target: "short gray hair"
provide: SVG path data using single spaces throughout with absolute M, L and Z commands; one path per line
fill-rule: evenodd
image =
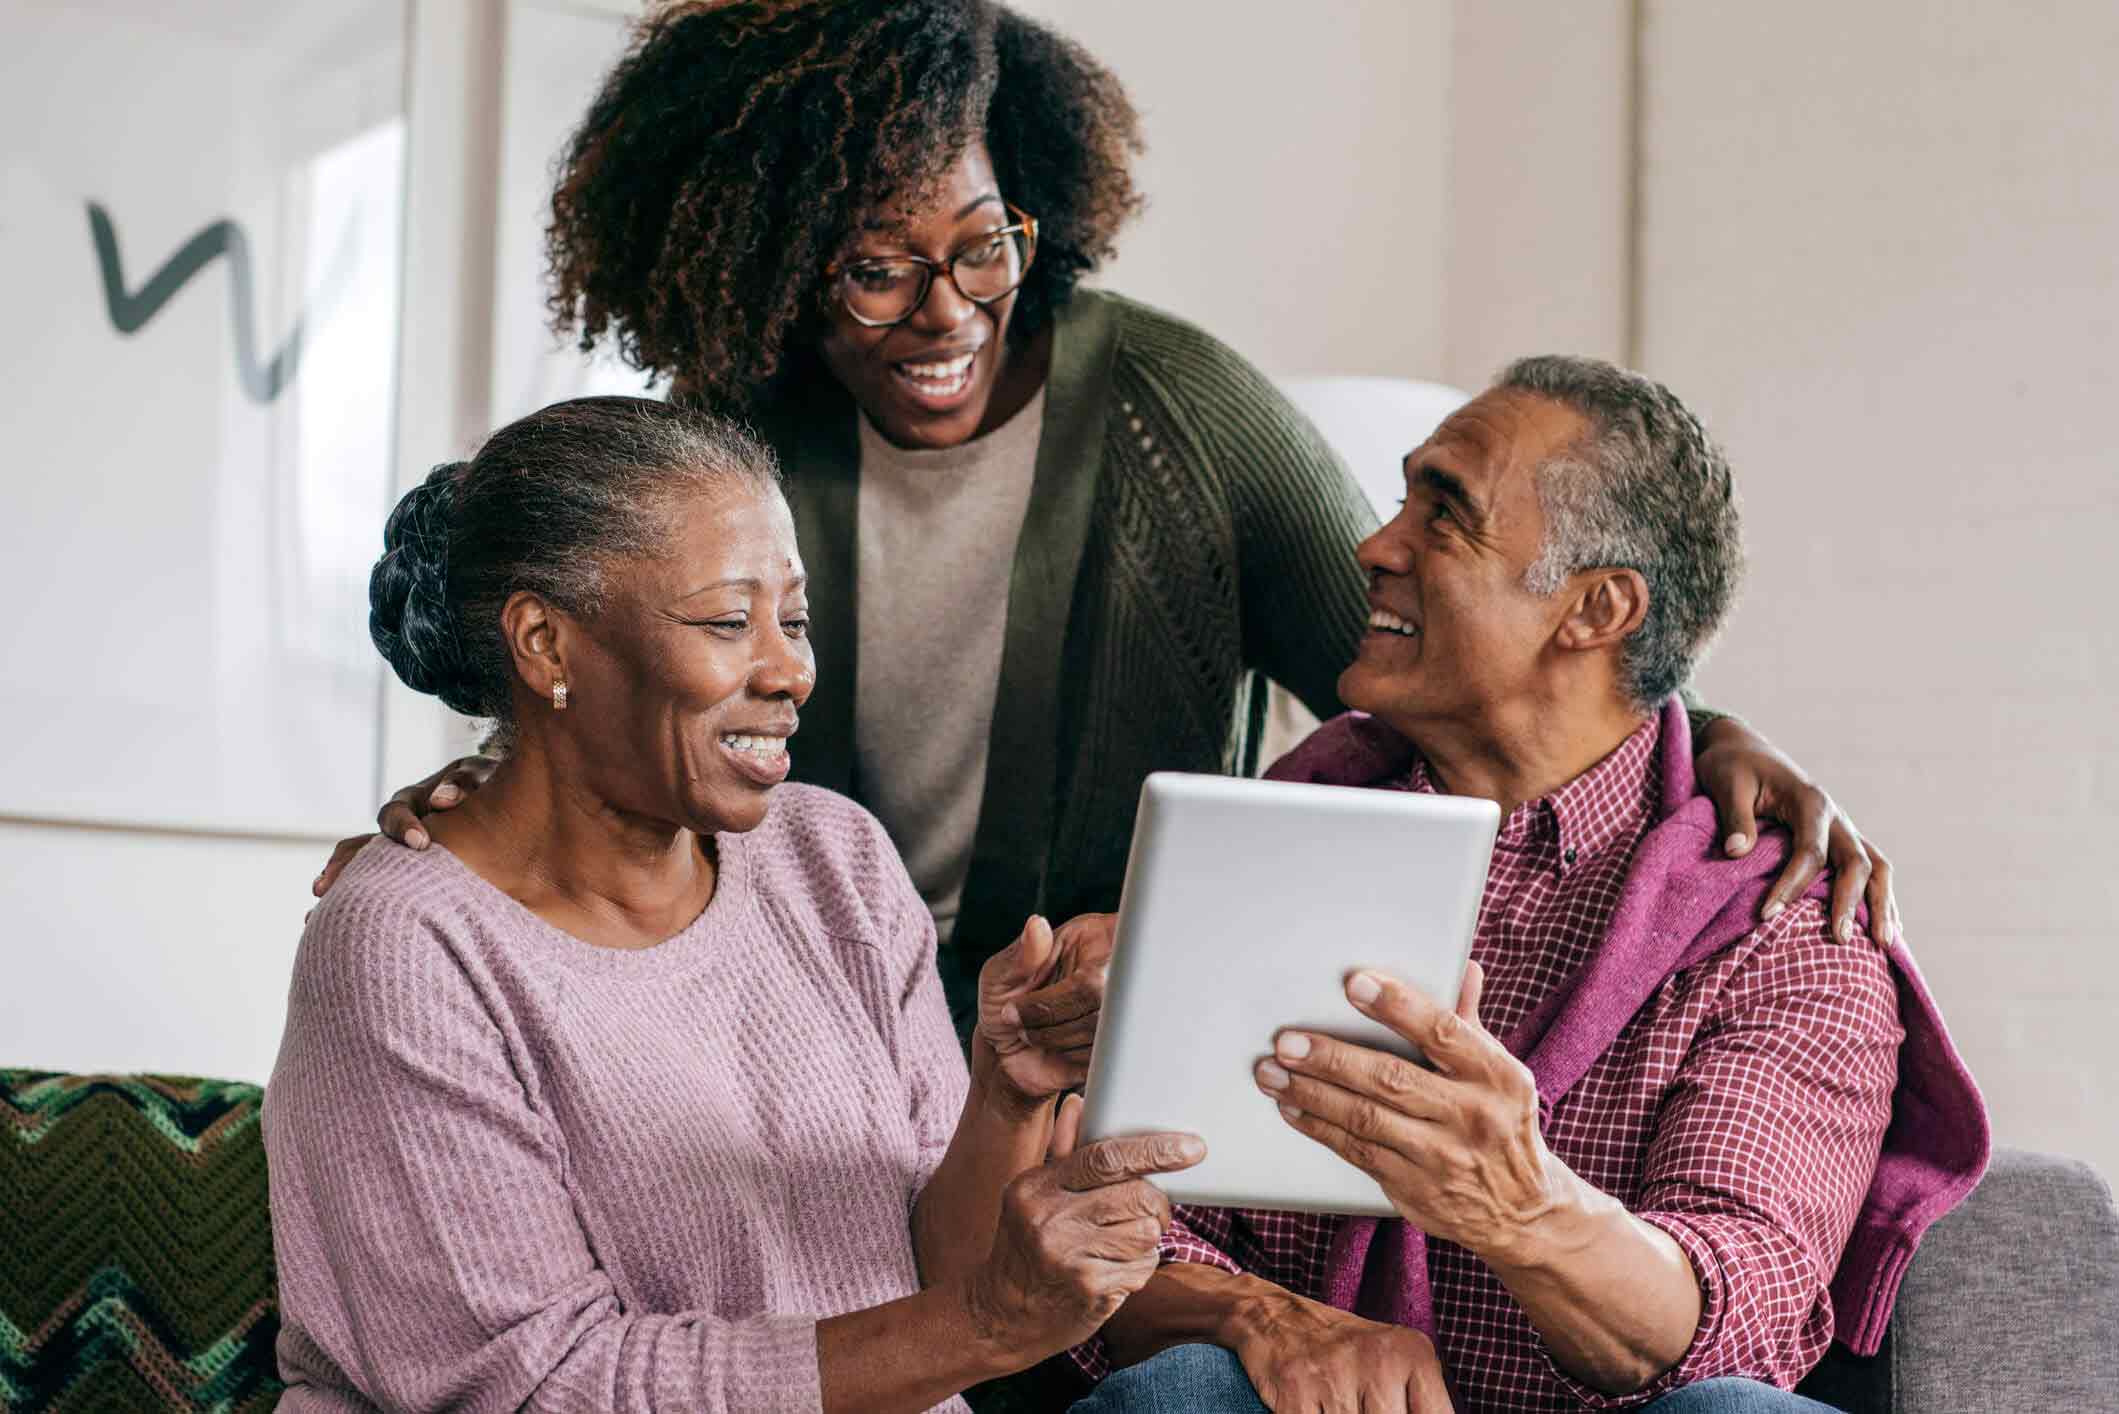
M 1646 581 L 1649 599 L 1645 621 L 1624 646 L 1624 687 L 1635 706 L 1650 711 L 1685 685 L 1732 607 L 1744 567 L 1737 502 L 1727 459 L 1693 414 L 1662 384 L 1599 360 L 1564 355 L 1520 359 L 1504 370 L 1494 385 L 1550 399 L 1574 410 L 1590 422 L 1589 434 L 1538 467 L 1535 480 L 1546 523 L 1540 554 L 1526 572 L 1525 584 L 1534 594 L 1553 595 L 1578 571 L 1606 568 L 1632 569 Z

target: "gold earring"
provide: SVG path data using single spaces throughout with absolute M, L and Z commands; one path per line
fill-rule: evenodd
M 555 710 L 564 711 L 568 706 L 568 684 L 562 679 L 554 682 L 552 693 L 552 705 Z

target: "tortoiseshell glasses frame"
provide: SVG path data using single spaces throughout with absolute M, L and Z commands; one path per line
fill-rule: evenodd
M 937 274 L 945 275 L 965 299 L 982 306 L 1004 298 L 1020 287 L 1036 255 L 1038 219 L 1005 202 L 1011 223 L 974 237 L 941 262 L 911 254 L 831 262 L 823 270 L 830 294 L 853 321 L 871 328 L 889 327 L 906 321 L 924 305 Z M 991 267 L 971 266 L 960 272 L 959 263 L 969 257 L 999 253 L 1013 245 L 1015 258 L 1012 264 L 1003 260 Z

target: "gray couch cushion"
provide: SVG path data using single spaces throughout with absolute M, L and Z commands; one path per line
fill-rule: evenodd
M 1979 1189 L 1927 1234 L 1909 1270 L 1885 1345 L 1876 1357 L 1861 1359 L 1836 1343 L 1799 1392 L 1851 1414 L 1990 1414 L 2020 1410 L 2119 1412 L 2119 1221 L 2109 1187 L 2082 1163 L 2051 1155 L 2000 1149 Z
M 2007 1410 L 2119 1411 L 2119 1222 L 2110 1187 L 2079 1160 L 2006 1149 L 1996 1151 L 1988 1175 L 1965 1203 L 1930 1230 L 1917 1253 L 1895 1307 L 1889 1351 L 1893 1414 L 1984 1414 Z

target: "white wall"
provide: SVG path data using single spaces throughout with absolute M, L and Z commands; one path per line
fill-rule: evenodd
M 1096 282 L 1194 319 L 1275 376 L 1368 375 L 1436 380 L 1475 389 L 1511 357 L 1536 347 L 1622 357 L 1629 334 L 1630 9 L 1627 0 L 1576 0 L 1559 26 L 1546 3 L 1419 0 L 1322 0 L 1294 24 L 1283 6 L 1215 0 L 1027 0 L 1018 7 L 1080 42 L 1119 76 L 1142 115 L 1148 148 L 1137 174 L 1148 205 Z
M 1143 111 L 1152 145 L 1138 175 L 1151 200 L 1105 283 L 1197 320 L 1274 373 L 1432 371 L 1443 363 L 1444 267 L 1449 255 L 1446 142 L 1451 15 L 1442 0 L 1333 0 L 1334 23 L 1288 25 L 1278 9 L 1189 1 L 1147 7 L 1110 0 L 1041 0 L 1028 6 L 1117 67 Z M 454 0 L 413 6 L 405 308 L 397 440 L 400 489 L 415 483 L 433 463 L 467 453 L 492 423 L 573 389 L 545 362 L 532 224 L 543 154 L 583 99 L 581 63 L 600 64 L 628 7 L 622 0 Z M 329 842 L 48 829 L 19 822 L 0 826 L 0 909 L 60 943 L 24 945 L 26 986 L 0 997 L 0 1060 L 68 1068 L 183 1068 L 262 1079 L 274 1053 L 287 963 L 311 878 Z M 391 683 L 384 694 L 384 779 L 409 780 L 463 745 L 443 713 Z M 47 892 L 52 878 L 111 880 L 91 909 Z M 469 237 L 499 220 L 510 223 L 496 244 Z M 236 994 L 265 996 L 263 1008 L 225 1006 Z
M 414 0 L 407 42 L 407 188 L 398 406 L 370 411 L 395 427 L 397 489 L 409 489 L 436 463 L 468 455 L 493 425 L 559 396 L 640 386 L 605 363 L 580 373 L 543 330 L 540 194 L 548 159 L 624 35 L 621 0 Z M 313 879 L 334 836 L 69 827 L 0 816 L 0 918 L 5 918 L 10 986 L 0 990 L 0 1064 L 71 1070 L 158 1070 L 265 1080 L 277 1051 L 287 978 Z M 360 798 L 415 778 L 473 745 L 465 723 L 390 679 L 381 697 L 383 765 Z M 305 724 L 315 752 L 332 751 L 331 734 L 314 722 Z M 368 828 L 365 808 L 342 821 L 345 832 Z M 367 537 L 379 541 L 382 506 L 375 506 Z M 115 768 L 91 757 L 73 764 L 81 771 Z
M 149 1070 L 264 1080 L 276 1055 L 289 970 L 314 878 L 334 838 L 279 829 L 269 834 L 77 827 L 0 816 L 0 934 L 6 949 L 7 985 L 0 988 L 0 1064 L 71 1070 Z M 489 56 L 501 28 L 500 0 L 415 4 L 409 33 L 407 218 L 398 406 L 373 408 L 370 415 L 395 425 L 401 487 L 476 439 L 486 423 L 492 261 L 460 233 L 491 226 L 498 69 Z M 447 713 L 393 685 L 383 699 L 384 778 L 403 780 L 434 765 L 454 744 Z M 330 753 L 335 743 L 323 723 L 293 720 L 288 736 L 310 730 L 312 751 Z M 82 773 L 115 768 L 91 754 L 71 764 Z M 248 766 L 270 789 L 271 763 L 261 759 Z M 143 741 L 155 735 L 150 714 L 133 725 Z M 370 535 L 378 542 L 384 505 L 375 505 Z M 352 814 L 342 828 L 364 828 Z
M 1565 351 L 1623 361 L 1629 334 L 1632 86 L 1627 82 L 1631 34 L 1628 0 L 1573 0 L 1561 10 L 1537 0 L 1453 4 L 1446 134 L 1447 180 L 1436 199 L 1448 220 L 1443 286 L 1442 360 L 1439 367 L 1390 369 L 1399 376 L 1434 377 L 1466 389 L 1479 389 L 1510 359 L 1530 352 Z
M 2060 3 L 2007 6 L 1790 2 L 1769 7 L 1654 3 L 1647 8 L 1641 362 L 1697 407 L 1729 446 L 1744 494 L 1753 565 L 1744 606 L 1704 679 L 1710 699 L 1745 711 L 1823 778 L 1896 860 L 1908 933 L 1991 1100 L 2003 1140 L 2082 1153 L 2119 1175 L 2119 1123 L 2099 1093 L 2119 1064 L 2119 876 L 2110 847 L 2119 807 L 2119 635 L 2110 622 L 2112 547 L 2119 538 L 2119 458 L 2110 426 L 2119 317 L 2119 7 Z
M 1149 202 L 1097 283 L 1193 319 L 1274 375 L 1319 372 L 1396 374 L 1439 367 L 1442 354 L 1445 146 L 1450 7 L 1442 0 L 1327 0 L 1296 13 L 1283 6 L 1206 0 L 1029 0 L 1018 7 L 1074 38 L 1118 74 L 1143 117 L 1149 148 L 1135 175 Z
M 1741 710 L 1818 774 L 1895 858 L 1910 937 L 1989 1096 L 2001 1141 L 2073 1152 L 2119 1175 L 2119 1126 L 2095 1095 L 2119 1058 L 2119 875 L 2103 854 L 2119 803 L 2119 635 L 2105 621 L 2101 572 L 2119 528 L 2119 460 L 2098 415 L 2111 399 L 2119 320 L 2119 10 L 2101 6 L 1775 5 L 1460 3 L 1398 11 L 1386 45 L 1364 0 L 1317 5 L 1295 26 L 1279 7 L 1054 0 L 1035 8 L 1089 44 L 1125 80 L 1148 119 L 1150 213 L 1105 282 L 1192 315 L 1275 373 L 1382 373 L 1478 386 L 1512 355 L 1552 349 L 1633 361 L 1672 384 L 1729 444 L 1745 496 L 1753 569 L 1744 606 L 1702 679 L 1710 700 Z M 1314 269 L 1300 309 L 1251 299 L 1244 278 L 1320 209 L 1405 232 L 1405 278 L 1393 287 L 1357 287 Z M 1170 238 L 1212 220 L 1230 235 L 1203 251 Z M 1276 134 L 1249 154 L 1222 145 L 1237 130 Z M 1367 142 L 1370 123 L 1400 124 L 1396 143 Z
M 0 1065 L 76 1071 L 137 1070 L 264 1080 L 277 1050 L 290 967 L 314 877 L 330 847 L 325 842 L 79 828 L 0 820 L 0 904 L 8 981 L 0 991 Z
M 297 836 L 373 793 L 377 664 L 359 624 L 335 609 L 364 592 L 363 539 L 373 537 L 389 475 L 391 347 L 400 229 L 392 171 L 401 138 L 403 6 L 387 3 L 291 9 L 253 1 L 187 9 L 128 1 L 93 8 L 0 3 L 0 50 L 27 114 L 0 144 L 13 209 L 0 223 L 0 248 L 26 277 L 42 368 L 7 380 L 0 419 L 16 435 L 0 465 L 0 525 L 41 543 L 7 550 L 17 578 L 42 548 L 64 547 L 64 569 L 9 586 L 10 695 L 27 720 L 7 722 L 0 764 L 12 788 L 0 824 L 0 1066 L 185 1071 L 261 1078 L 277 1046 L 290 955 L 326 839 Z M 215 261 L 131 340 L 111 333 L 79 218 L 85 197 L 108 202 L 119 225 L 127 285 L 136 292 L 187 237 L 221 215 L 244 221 L 254 262 L 258 358 L 271 359 L 303 309 L 302 380 L 265 408 L 249 402 L 235 383 L 229 264 Z M 61 455 L 37 431 L 78 411 L 79 455 Z M 85 132 L 65 103 L 116 86 L 131 104 L 102 103 Z M 37 218 L 65 212 L 64 246 L 37 260 Z M 215 826 L 215 833 L 137 828 L 142 820 Z M 131 822 L 132 827 L 48 824 L 49 816 Z

